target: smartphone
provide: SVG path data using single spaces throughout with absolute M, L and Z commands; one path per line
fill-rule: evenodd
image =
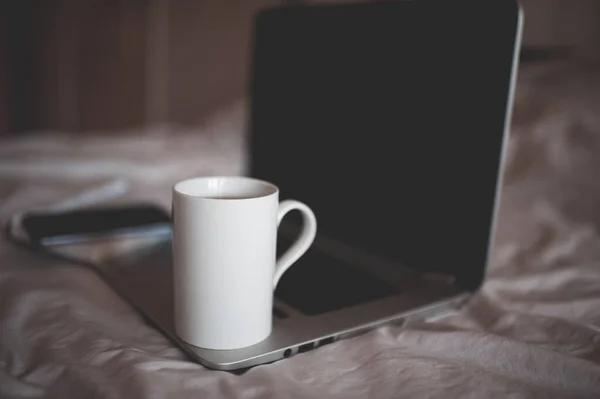
M 21 229 L 27 237 L 30 244 L 38 246 L 45 246 L 82 243 L 110 237 L 143 236 L 166 236 L 171 234 L 171 217 L 163 208 L 153 204 L 133 204 L 119 207 L 93 208 L 57 213 L 30 213 L 23 216 L 21 220 Z

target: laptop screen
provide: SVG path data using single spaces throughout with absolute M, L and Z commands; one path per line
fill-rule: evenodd
M 274 182 L 280 187 L 281 199 L 292 198 L 305 202 L 315 211 L 320 234 L 421 272 L 433 271 L 455 275 L 463 286 L 472 289 L 479 287 L 487 261 L 505 133 L 515 47 L 519 30 L 518 6 L 512 1 L 423 0 L 398 2 L 307 7 L 297 6 L 268 10 L 258 16 L 255 29 L 250 128 L 251 175 Z

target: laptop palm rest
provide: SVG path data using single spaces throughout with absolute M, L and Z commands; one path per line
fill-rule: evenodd
M 119 258 L 103 265 L 100 271 L 112 286 L 153 324 L 172 340 L 194 360 L 210 368 L 225 370 L 236 370 L 270 362 L 344 338 L 359 334 L 386 323 L 394 321 L 402 322 L 414 315 L 419 319 L 455 307 L 469 295 L 451 285 L 438 285 L 419 278 L 413 281 L 402 290 L 360 271 L 344 265 L 313 250 L 287 272 L 286 280 L 282 279 L 275 301 L 272 334 L 265 341 L 247 348 L 225 351 L 210 350 L 191 346 L 177 337 L 174 325 L 171 243 L 167 241 L 133 256 Z

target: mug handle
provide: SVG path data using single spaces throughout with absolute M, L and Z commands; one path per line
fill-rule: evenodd
M 303 221 L 303 226 L 301 232 L 296 240 L 285 253 L 280 256 L 276 263 L 273 282 L 273 289 L 275 289 L 280 279 L 287 269 L 299 259 L 309 248 L 312 244 L 316 236 L 317 226 L 316 217 L 310 208 L 305 204 L 295 200 L 285 200 L 279 203 L 277 218 L 277 223 L 278 227 L 287 213 L 293 210 L 297 210 L 302 213 Z

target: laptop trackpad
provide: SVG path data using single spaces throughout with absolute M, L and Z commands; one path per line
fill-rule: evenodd
M 370 301 L 384 298 L 398 293 L 398 289 L 368 274 L 349 265 L 345 262 L 311 247 L 282 277 L 275 292 L 276 298 L 306 315 L 317 315 Z M 289 246 L 289 240 L 279 238 L 278 243 L 278 255 Z

